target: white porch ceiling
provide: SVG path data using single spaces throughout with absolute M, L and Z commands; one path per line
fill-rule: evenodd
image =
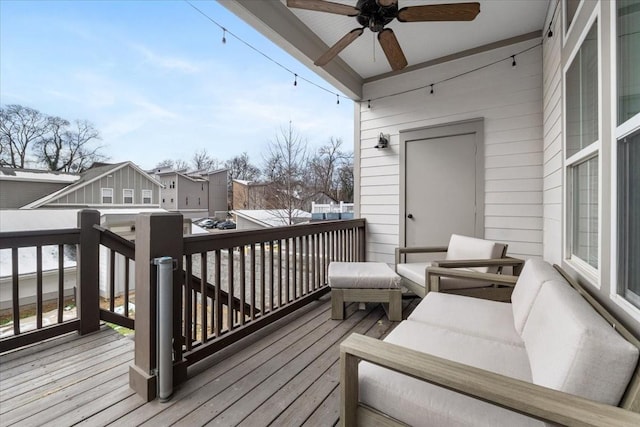
M 354 18 L 328 13 L 286 8 L 286 0 L 222 0 L 221 3 L 348 95 L 356 99 L 360 98 L 362 85 L 366 80 L 379 78 L 391 74 L 391 69 L 374 34 L 368 30 L 322 69 L 312 62 L 344 35 L 359 25 Z M 472 22 L 434 22 L 402 23 L 395 20 L 386 26 L 393 29 L 407 58 L 409 71 L 430 62 L 456 54 L 536 32 L 540 35 L 550 0 L 478 0 L 480 4 L 480 14 Z M 461 3 L 469 0 L 399 0 L 399 7 L 445 3 Z M 337 3 L 355 5 L 357 0 L 331 0 Z

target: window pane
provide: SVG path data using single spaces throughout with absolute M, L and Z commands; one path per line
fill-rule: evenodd
M 618 72 L 618 126 L 640 112 L 640 0 L 619 0 L 617 4 L 617 36 L 618 48 L 617 52 Z
M 623 293 L 626 298 L 640 308 L 640 257 L 640 167 L 640 132 L 635 135 L 627 138 L 619 143 L 618 176 L 619 205 L 618 236 L 620 248 L 618 270 Z
M 567 154 L 568 158 L 598 140 L 598 55 L 597 32 L 597 22 L 594 23 L 567 71 L 566 78 L 566 106 Z
M 598 158 L 594 157 L 579 164 L 573 167 L 573 229 L 572 254 L 578 257 L 595 268 L 598 268 Z

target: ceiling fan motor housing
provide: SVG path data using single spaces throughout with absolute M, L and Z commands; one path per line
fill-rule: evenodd
M 360 10 L 360 13 L 357 17 L 357 21 L 364 27 L 368 27 L 372 32 L 381 32 L 387 24 L 397 17 L 398 11 L 397 3 L 393 3 L 389 6 L 385 7 L 378 5 L 377 0 L 357 0 L 356 8 Z

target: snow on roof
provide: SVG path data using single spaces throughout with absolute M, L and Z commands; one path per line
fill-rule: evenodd
M 106 208 L 104 209 L 97 209 L 100 213 L 101 216 L 108 215 L 132 215 L 146 213 L 165 213 L 169 211 L 161 208 L 116 208 L 112 209 Z
M 27 231 L 52 229 L 77 228 L 77 213 L 80 209 L 45 209 L 29 210 L 17 209 L 15 210 L 0 210 L 0 232 L 19 231 Z
M 80 179 L 80 175 L 37 170 L 23 169 L 0 168 L 0 180 L 15 181 L 42 182 L 73 183 Z
M 234 210 L 233 213 L 248 220 L 268 226 L 272 227 L 285 226 L 289 225 L 289 212 L 285 209 L 275 209 L 271 210 Z M 294 209 L 291 213 L 291 217 L 297 222 L 301 222 L 301 220 L 311 220 L 311 213 L 298 209 Z

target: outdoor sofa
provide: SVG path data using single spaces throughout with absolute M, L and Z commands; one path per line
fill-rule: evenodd
M 520 277 L 503 276 L 501 280 L 516 282 L 511 304 L 456 295 L 430 292 L 406 320 L 402 322 L 382 341 L 353 333 L 341 345 L 341 425 L 484 426 L 543 426 L 546 421 L 563 425 L 640 425 L 640 375 L 638 369 L 639 341 L 581 287 L 560 269 L 540 260 L 527 260 Z M 455 270 L 432 267 L 427 274 L 454 277 L 462 273 Z M 499 280 L 501 275 L 492 275 L 491 280 Z

